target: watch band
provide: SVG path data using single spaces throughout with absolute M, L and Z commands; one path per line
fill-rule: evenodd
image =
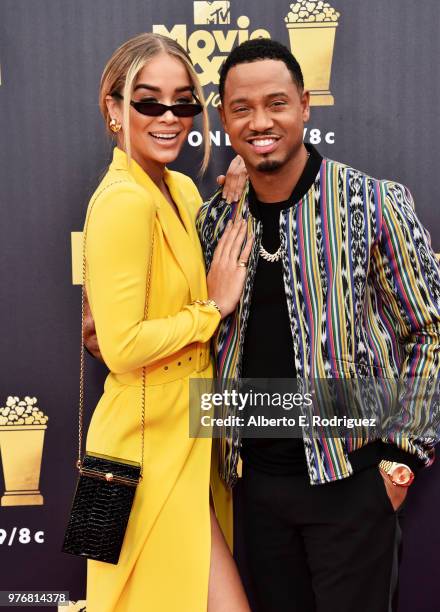
M 379 467 L 388 474 L 392 471 L 393 463 L 395 462 L 388 460 L 381 460 L 379 464 Z

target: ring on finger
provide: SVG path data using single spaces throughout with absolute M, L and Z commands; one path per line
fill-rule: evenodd
M 239 260 L 237 265 L 240 267 L 246 267 L 248 266 L 248 262 L 243 260 Z

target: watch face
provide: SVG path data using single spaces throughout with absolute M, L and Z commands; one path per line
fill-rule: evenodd
M 412 482 L 414 478 L 414 474 L 408 467 L 404 466 L 398 466 L 393 470 L 391 478 L 393 483 L 399 486 L 409 486 Z

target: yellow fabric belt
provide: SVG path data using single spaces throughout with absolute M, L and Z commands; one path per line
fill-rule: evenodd
M 171 356 L 160 360 L 151 365 L 146 367 L 146 386 L 165 384 L 189 376 L 195 372 L 202 372 L 209 366 L 210 360 L 210 343 L 194 343 L 185 347 Z M 138 386 L 142 385 L 142 370 L 125 374 L 118 374 L 112 373 L 111 377 L 120 384 L 132 386 Z

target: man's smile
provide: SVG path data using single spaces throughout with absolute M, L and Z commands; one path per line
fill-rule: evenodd
M 273 151 L 277 148 L 280 137 L 273 135 L 260 135 L 246 139 L 248 143 L 257 154 L 264 154 L 269 153 Z

